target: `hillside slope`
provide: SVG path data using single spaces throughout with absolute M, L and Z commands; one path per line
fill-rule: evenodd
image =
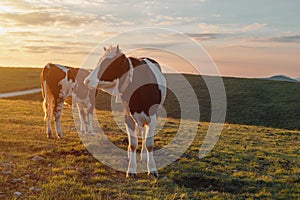
M 236 78 L 224 77 L 223 79 L 226 91 L 227 101 L 227 106 L 226 123 L 264 126 L 291 129 L 300 129 L 300 84 L 296 83 L 271 81 L 267 80 L 255 79 Z M 211 105 L 209 94 L 207 87 L 201 76 L 189 75 L 185 75 L 186 79 L 190 82 L 198 98 L 201 113 L 200 120 L 206 122 L 210 121 Z M 168 113 L 168 117 L 175 118 L 180 118 L 180 106 L 174 93 L 169 90 L 167 96 L 166 101 L 164 106 Z M 110 110 L 111 98 L 108 94 L 100 92 L 97 99 L 97 108 L 103 110 Z M 172 76 L 178 76 L 169 74 L 165 76 L 170 80 Z M 213 77 L 206 77 L 209 79 L 216 79 Z M 184 92 L 185 87 L 180 89 Z
M 224 77 L 223 79 L 226 90 L 227 98 L 227 111 L 226 122 L 230 123 L 250 125 L 258 125 L 281 128 L 294 129 L 300 130 L 300 105 L 299 101 L 300 97 L 300 84 L 295 83 L 257 79 L 234 78 Z M 201 116 L 201 121 L 210 121 L 210 108 L 211 104 L 209 94 L 206 85 L 201 76 L 191 75 L 184 75 L 193 87 L 199 101 Z M 17 87 L 24 88 L 28 88 L 39 87 L 39 80 L 34 80 L 39 78 L 39 73 L 41 69 L 36 69 L 32 72 L 30 68 L 29 74 L 20 80 L 20 77 L 6 73 L 6 76 L 9 76 L 11 87 L 15 91 Z M 166 100 L 165 105 L 164 105 L 169 117 L 174 118 L 179 118 L 181 117 L 179 104 L 176 97 L 173 92 L 169 90 Z M 102 110 L 110 110 L 111 101 L 111 97 L 107 94 L 100 92 L 97 98 L 97 109 Z M 41 94 L 34 94 L 13 98 L 16 99 L 27 99 L 41 101 Z M 167 74 L 166 77 L 168 81 L 168 84 L 170 84 L 169 80 L 177 76 L 176 74 Z M 12 69 L 10 73 L 19 74 L 19 68 L 15 68 L 16 73 Z M 0 88 L 0 93 L 5 92 L 6 88 Z M 206 77 L 213 81 L 214 77 Z M 187 88 L 179 88 L 183 91 Z M 1 75 L 3 68 L 0 68 Z
M 230 123 L 261 125 L 275 127 L 283 127 L 291 129 L 300 129 L 300 104 L 299 100 L 300 96 L 300 84 L 296 83 L 283 82 L 269 81 L 253 79 L 247 79 L 225 78 L 224 81 L 226 89 L 227 95 L 228 109 L 226 121 Z

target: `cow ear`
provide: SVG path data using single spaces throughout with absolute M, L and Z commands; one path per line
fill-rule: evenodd
M 104 45 L 103 48 L 105 52 L 107 49 Z

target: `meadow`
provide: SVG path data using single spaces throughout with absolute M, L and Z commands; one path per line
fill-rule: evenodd
M 0 92 L 2 93 L 18 91 L 32 89 L 39 87 L 40 83 L 40 78 L 39 78 L 41 70 L 42 69 L 36 68 L 22 68 L 4 67 L 0 67 L 0 83 L 1 81 L 0 88 Z
M 188 150 L 172 164 L 159 170 L 160 179 L 149 177 L 144 173 L 140 174 L 135 179 L 125 177 L 125 173 L 110 168 L 97 160 L 89 153 L 77 134 L 72 115 L 72 109 L 68 107 L 64 108 L 62 124 L 65 138 L 61 140 L 50 140 L 46 138 L 41 101 L 41 93 L 0 100 L 0 199 L 22 198 L 27 199 L 300 199 L 300 169 L 299 152 L 300 140 L 299 104 L 296 100 L 299 96 L 299 84 L 275 82 L 262 80 L 226 78 L 224 80 L 227 93 L 228 107 L 228 117 L 220 138 L 215 147 L 206 157 L 199 159 L 198 152 L 209 125 L 209 102 L 207 90 L 204 85 L 197 88 L 196 80 L 202 77 L 188 76 L 189 80 L 197 92 L 200 104 L 201 118 L 197 134 Z M 128 144 L 126 135 L 116 125 L 109 110 L 109 98 L 101 92 L 97 99 L 97 116 L 105 133 L 116 146 L 126 149 Z M 164 126 L 155 137 L 156 149 L 162 148 L 175 136 L 180 118 L 174 97 L 170 92 L 165 106 L 168 113 L 168 118 Z M 38 87 L 39 81 L 30 83 L 25 81 L 19 84 L 19 76 L 15 81 L 11 81 L 11 89 L 3 88 L 0 92 L 14 91 L 18 88 L 22 89 Z M 38 77 L 39 68 L 36 72 L 29 72 L 30 76 Z M 13 194 L 17 191 L 21 193 L 20 198 Z

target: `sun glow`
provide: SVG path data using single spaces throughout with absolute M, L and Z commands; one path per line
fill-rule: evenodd
M 12 7 L 4 5 L 3 4 L 2 6 L 0 2 L 0 12 L 3 13 L 14 12 L 15 11 Z
M 0 28 L 0 35 L 4 35 L 2 34 L 6 33 L 5 29 L 1 27 Z

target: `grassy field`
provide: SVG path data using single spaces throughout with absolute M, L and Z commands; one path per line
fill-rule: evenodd
M 4 67 L 0 67 L 0 93 L 11 92 L 30 89 L 40 87 L 40 75 L 41 69 L 37 68 L 22 68 Z
M 32 199 L 181 199 L 294 199 L 300 198 L 300 165 L 299 160 L 300 132 L 282 129 L 226 124 L 219 141 L 211 153 L 206 157 L 200 160 L 198 156 L 198 151 L 207 128 L 208 123 L 201 123 L 198 133 L 193 143 L 188 150 L 182 157 L 168 167 L 159 170 L 161 178 L 157 179 L 149 177 L 145 174 L 139 174 L 136 179 L 126 179 L 124 172 L 117 171 L 105 166 L 88 153 L 77 134 L 74 125 L 70 108 L 65 108 L 63 118 L 63 124 L 65 139 L 61 140 L 47 140 L 44 131 L 43 116 L 40 102 L 17 100 L 0 100 L 1 115 L 0 122 L 0 199 L 6 198 L 10 199 L 14 197 L 14 192 L 18 191 L 22 193 L 21 197 Z M 104 124 L 109 124 L 105 131 L 112 141 L 118 146 L 125 149 L 127 145 L 126 134 L 121 132 L 114 124 L 108 111 L 97 111 L 99 120 Z M 169 118 L 164 128 L 156 137 L 156 148 L 160 148 L 173 138 L 179 120 Z M 41 156 L 40 160 L 31 160 L 37 156 Z
M 124 172 L 117 171 L 108 167 L 97 160 L 88 152 L 77 134 L 73 120 L 71 108 L 64 108 L 62 124 L 65 136 L 64 140 L 48 140 L 46 137 L 41 104 L 41 94 L 35 94 L 6 99 L 0 99 L 0 199 L 11 199 L 16 198 L 15 192 L 21 192 L 20 198 L 29 199 L 300 199 L 300 163 L 299 159 L 300 149 L 300 131 L 292 129 L 300 129 L 299 115 L 300 107 L 296 100 L 299 96 L 299 84 L 246 79 L 224 78 L 228 102 L 228 121 L 237 124 L 225 124 L 221 137 L 212 152 L 202 160 L 198 158 L 199 149 L 209 125 L 208 122 L 201 122 L 196 136 L 191 146 L 182 156 L 169 166 L 159 170 L 160 178 L 156 179 L 148 176 L 144 173 L 138 175 L 136 179 L 127 179 Z M 127 136 L 116 125 L 109 111 L 109 97 L 101 93 L 97 100 L 97 116 L 105 132 L 113 143 L 123 149 L 127 148 Z M 161 148 L 174 138 L 178 128 L 180 115 L 174 94 L 170 93 L 167 99 L 166 108 L 168 112 L 168 118 L 164 128 L 155 137 L 156 150 Z M 200 104 L 202 121 L 209 119 L 209 103 L 208 93 L 204 83 L 196 86 L 196 81 L 201 83 L 201 77 L 187 76 L 197 93 Z M 22 85 L 18 80 L 22 73 L 14 73 L 20 76 L 16 79 L 11 81 L 11 89 L 0 88 L 0 92 L 11 91 L 39 86 L 39 81 L 29 83 L 25 80 Z M 39 69 L 32 73 L 26 73 L 38 77 Z M 271 128 L 272 127 L 285 127 L 285 129 Z M 249 126 L 240 124 L 252 124 L 257 125 Z

